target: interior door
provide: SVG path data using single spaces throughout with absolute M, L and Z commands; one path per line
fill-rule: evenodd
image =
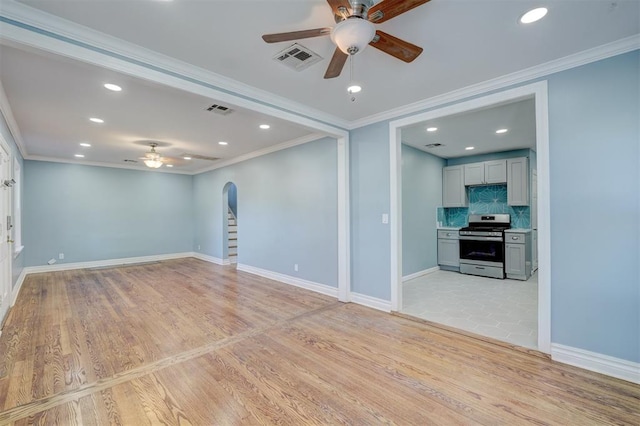
M 10 303 L 11 285 L 11 243 L 9 223 L 11 190 L 9 186 L 4 185 L 5 180 L 11 179 L 10 174 L 10 167 L 11 165 L 9 151 L 5 144 L 0 142 L 0 242 L 0 323 L 2 322 L 9 308 Z

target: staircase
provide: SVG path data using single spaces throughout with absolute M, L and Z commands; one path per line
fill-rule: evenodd
M 232 211 L 228 208 L 228 216 L 227 220 L 228 230 L 228 259 L 231 264 L 237 264 L 237 251 L 238 247 L 237 242 L 237 220 Z

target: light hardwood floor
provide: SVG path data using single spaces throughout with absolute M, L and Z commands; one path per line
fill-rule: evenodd
M 572 425 L 640 423 L 640 386 L 550 361 L 536 352 L 515 349 L 352 304 L 343 304 L 325 296 L 194 259 L 184 259 L 153 264 L 29 275 L 0 336 L 0 424 L 120 424 L 217 425 L 240 424 L 388 424 L 411 425 L 440 424 L 545 424 Z

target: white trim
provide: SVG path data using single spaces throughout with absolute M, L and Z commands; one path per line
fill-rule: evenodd
M 389 301 L 358 293 L 351 293 L 351 302 L 371 308 L 389 313 L 391 310 L 391 304 Z
M 2 7 L 2 16 L 72 40 L 81 43 L 128 58 L 134 61 L 155 66 L 171 73 L 202 82 L 222 89 L 215 98 L 223 102 L 236 102 L 236 106 L 242 106 L 237 101 L 254 103 L 259 102 L 275 110 L 295 111 L 297 115 L 309 117 L 344 129 L 348 125 L 347 121 L 339 117 L 260 89 L 248 85 L 235 80 L 193 65 L 122 40 L 33 8 L 14 2 L 6 2 Z M 51 51 L 50 49 L 35 43 L 32 37 L 16 38 L 16 33 L 9 28 L 18 28 L 11 24 L 5 24 L 3 30 L 3 38 Z M 48 34 L 41 37 L 52 38 Z
M 218 265 L 225 265 L 225 260 L 215 257 L 204 254 L 202 253 L 194 252 L 193 251 L 192 256 L 193 257 L 200 260 L 212 263 Z
M 23 283 L 24 283 L 26 276 L 28 272 L 23 268 L 18 278 L 12 291 L 10 308 L 11 307 L 13 307 L 16 301 L 21 288 Z
M 314 141 L 327 137 L 336 137 L 334 136 L 317 133 L 308 135 L 258 150 L 232 158 L 218 162 L 207 167 L 201 169 L 191 174 L 199 174 L 225 167 L 265 155 L 278 151 L 286 149 Z
M 396 118 L 404 115 L 416 113 L 448 103 L 455 102 L 475 96 L 502 89 L 583 65 L 632 51 L 640 48 L 640 35 L 635 35 L 541 64 L 519 71 L 475 84 L 400 107 L 369 116 L 358 120 L 352 121 L 347 128 L 351 130 L 379 122 Z
M 63 263 L 50 265 L 32 266 L 24 267 L 23 272 L 27 274 L 49 272 L 72 270 L 102 267 L 117 266 L 132 264 L 158 261 L 191 257 L 196 257 L 193 252 L 184 252 L 182 253 L 177 253 L 157 255 L 134 257 L 83 262 L 69 263 Z
M 237 270 L 260 276 L 269 279 L 302 288 L 319 293 L 338 298 L 338 288 L 323 284 L 310 281 L 263 269 L 243 264 L 237 263 Z
M 337 139 L 337 209 L 338 218 L 337 223 L 338 227 L 337 231 L 338 245 L 338 301 L 347 302 L 350 300 L 350 213 L 349 168 L 349 135 L 347 134 L 342 137 Z
M 26 153 L 26 148 L 20 132 L 19 127 L 12 112 L 9 102 L 3 87 L 2 82 L 0 82 L 0 112 L 3 116 L 10 132 L 17 147 L 23 158 Z
M 24 249 L 24 245 L 19 246 L 15 247 L 13 254 L 13 259 L 16 259 L 21 253 Z
M 601 354 L 554 343 L 551 346 L 551 352 L 552 360 L 582 368 L 591 371 L 628 381 L 633 383 L 640 384 L 640 363 L 625 360 Z
M 132 165 L 111 163 L 106 163 L 90 161 L 83 161 L 71 159 L 33 155 L 26 155 L 23 160 L 48 162 L 57 163 L 96 167 L 100 167 L 130 170 L 144 172 L 166 173 L 188 175 L 198 174 L 198 172 L 194 172 L 175 170 L 165 168 L 153 169 L 151 168 Z
M 440 266 L 438 266 L 427 269 L 408 275 L 402 277 L 402 282 L 404 282 L 418 278 L 435 272 L 440 270 Z
M 539 261 L 538 284 L 538 350 L 545 353 L 550 353 L 551 317 L 550 297 L 551 287 L 550 206 L 548 108 L 547 81 L 541 81 L 436 109 L 389 122 L 390 166 L 390 194 L 392 217 L 392 224 L 390 244 L 391 260 L 391 310 L 398 311 L 401 307 L 402 288 L 400 275 L 402 235 L 401 219 L 401 158 L 397 153 L 401 146 L 400 131 L 402 127 L 420 122 L 489 106 L 500 103 L 531 97 L 535 97 L 536 109 L 537 167 L 539 192 L 538 215 L 539 229 L 538 233 Z M 394 215 L 397 219 L 393 220 Z

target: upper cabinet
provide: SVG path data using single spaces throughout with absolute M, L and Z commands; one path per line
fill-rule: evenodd
M 464 185 L 468 186 L 494 184 L 507 183 L 507 160 L 495 160 L 485 162 L 466 164 L 464 166 Z
M 468 200 L 465 188 L 464 170 L 464 166 L 461 165 L 457 166 L 443 167 L 443 207 L 466 207 L 468 204 Z
M 519 158 L 507 159 L 507 204 L 511 206 L 529 206 L 529 190 L 528 177 L 529 173 L 528 164 L 528 159 L 524 157 Z

